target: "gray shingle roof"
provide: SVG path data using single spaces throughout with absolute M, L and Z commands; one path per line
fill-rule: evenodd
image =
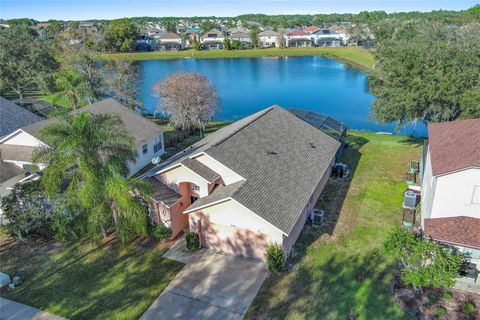
M 201 140 L 172 160 L 156 168 L 151 174 L 171 166 L 196 153 L 203 152 L 220 162 L 244 178 L 240 186 L 229 186 L 215 190 L 212 194 L 195 202 L 188 210 L 220 200 L 219 198 L 231 197 L 288 235 L 296 223 L 323 175 L 330 168 L 330 164 L 335 158 L 340 142 L 300 119 L 288 111 L 277 106 L 273 106 L 223 128 Z
M 136 144 L 139 145 L 156 135 L 162 134 L 164 130 L 163 128 L 134 111 L 124 106 L 113 99 L 109 98 L 82 108 L 73 111 L 74 113 L 79 112 L 89 112 L 93 114 L 111 113 L 117 115 L 121 118 L 124 127 L 133 138 Z M 44 120 L 22 128 L 22 130 L 36 137 L 39 137 L 39 133 L 42 128 L 56 120 Z
M 11 133 L 20 128 L 42 120 L 43 119 L 36 115 L 8 100 L 0 96 L 0 137 L 6 136 Z
M 241 187 L 245 181 L 243 180 L 231 184 L 226 186 L 222 185 L 218 185 L 216 189 L 209 195 L 205 197 L 200 198 L 187 208 L 185 211 L 186 212 L 192 211 L 196 209 L 228 198 L 233 196 Z
M 2 183 L 14 177 L 25 173 L 25 171 L 16 165 L 12 163 L 5 162 L 0 160 L 0 183 Z
M 259 37 L 270 36 L 280 36 L 281 34 L 272 30 L 266 30 L 264 31 L 259 33 L 258 35 Z
M 0 159 L 2 160 L 23 161 L 30 162 L 31 160 L 32 154 L 34 149 L 35 151 L 36 147 L 18 145 L 2 144 L 0 144 Z
M 153 199 L 162 203 L 166 205 L 166 206 L 170 206 L 172 205 L 182 198 L 182 196 L 178 193 L 157 179 L 153 177 L 151 177 L 147 179 L 152 184 L 154 192 L 152 196 Z
M 196 159 L 187 158 L 180 162 L 188 168 L 192 170 L 210 183 L 216 181 L 219 177 L 220 179 L 220 175 Z

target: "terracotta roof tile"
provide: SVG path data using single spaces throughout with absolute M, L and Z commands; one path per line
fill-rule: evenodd
M 480 167 L 480 117 L 479 119 L 461 120 L 439 123 L 429 124 L 428 128 L 429 138 L 429 144 L 432 167 L 433 175 L 436 176 L 470 167 Z
M 291 36 L 300 35 L 307 35 L 307 33 L 305 31 L 301 30 L 294 30 L 290 32 L 287 34 Z
M 480 219 L 466 216 L 457 216 L 457 217 L 425 219 L 424 224 L 424 232 L 426 237 L 430 237 L 435 240 L 448 243 L 461 245 L 480 249 Z

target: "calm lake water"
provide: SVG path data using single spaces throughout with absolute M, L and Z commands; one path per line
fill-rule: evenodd
M 375 98 L 368 92 L 368 76 L 327 57 L 309 57 L 252 58 L 224 59 L 189 59 L 140 61 L 142 83 L 141 95 L 146 111 L 153 112 L 157 109 L 158 99 L 152 95 L 151 88 L 154 83 L 176 71 L 193 71 L 201 73 L 210 79 L 217 88 L 222 101 L 220 111 L 215 118 L 219 120 L 237 120 L 274 104 L 287 108 L 295 107 L 317 112 L 330 116 L 344 123 L 351 129 L 399 133 L 418 136 L 426 136 L 426 130 L 424 124 L 410 125 L 395 132 L 395 124 L 381 125 L 369 119 L 370 108 Z

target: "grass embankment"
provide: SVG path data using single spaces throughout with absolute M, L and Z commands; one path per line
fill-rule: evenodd
M 2 271 L 12 275 L 20 275 L 25 282 L 12 291 L 2 292 L 3 297 L 42 309 L 70 319 L 138 319 L 166 287 L 181 269 L 184 265 L 161 257 L 166 249 L 148 248 L 137 245 L 122 249 L 116 243 L 99 247 L 89 242 L 79 242 L 61 246 L 53 243 L 42 245 L 23 243 L 3 235 L 0 241 L 0 259 L 2 263 Z
M 405 137 L 354 132 L 349 135 L 347 139 L 350 144 L 341 160 L 349 165 L 353 176 L 351 180 L 330 180 L 316 206 L 326 211 L 326 224 L 321 230 L 306 226 L 295 248 L 295 255 L 291 271 L 270 275 L 265 282 L 247 314 L 247 319 L 346 319 L 355 314 L 356 319 L 403 319 L 409 317 L 395 304 L 391 289 L 394 271 L 394 261 L 381 254 L 381 245 L 390 229 L 402 222 L 402 197 L 405 190 L 404 174 L 408 160 L 420 158 L 421 142 Z
M 156 60 L 167 59 L 190 58 L 224 58 L 273 57 L 296 56 L 325 56 L 333 58 L 345 63 L 361 69 L 370 69 L 374 67 L 375 62 L 373 57 L 369 51 L 360 47 L 350 47 L 320 48 L 274 48 L 262 49 L 240 50 L 220 50 L 198 51 L 190 50 L 174 52 L 143 52 L 123 53 L 101 54 L 99 59 L 120 59 L 143 60 Z

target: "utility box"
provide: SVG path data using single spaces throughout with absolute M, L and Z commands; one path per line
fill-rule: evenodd
M 417 200 L 417 196 L 415 192 L 410 190 L 409 190 L 404 193 L 403 209 L 404 208 L 414 209 L 416 208 Z

